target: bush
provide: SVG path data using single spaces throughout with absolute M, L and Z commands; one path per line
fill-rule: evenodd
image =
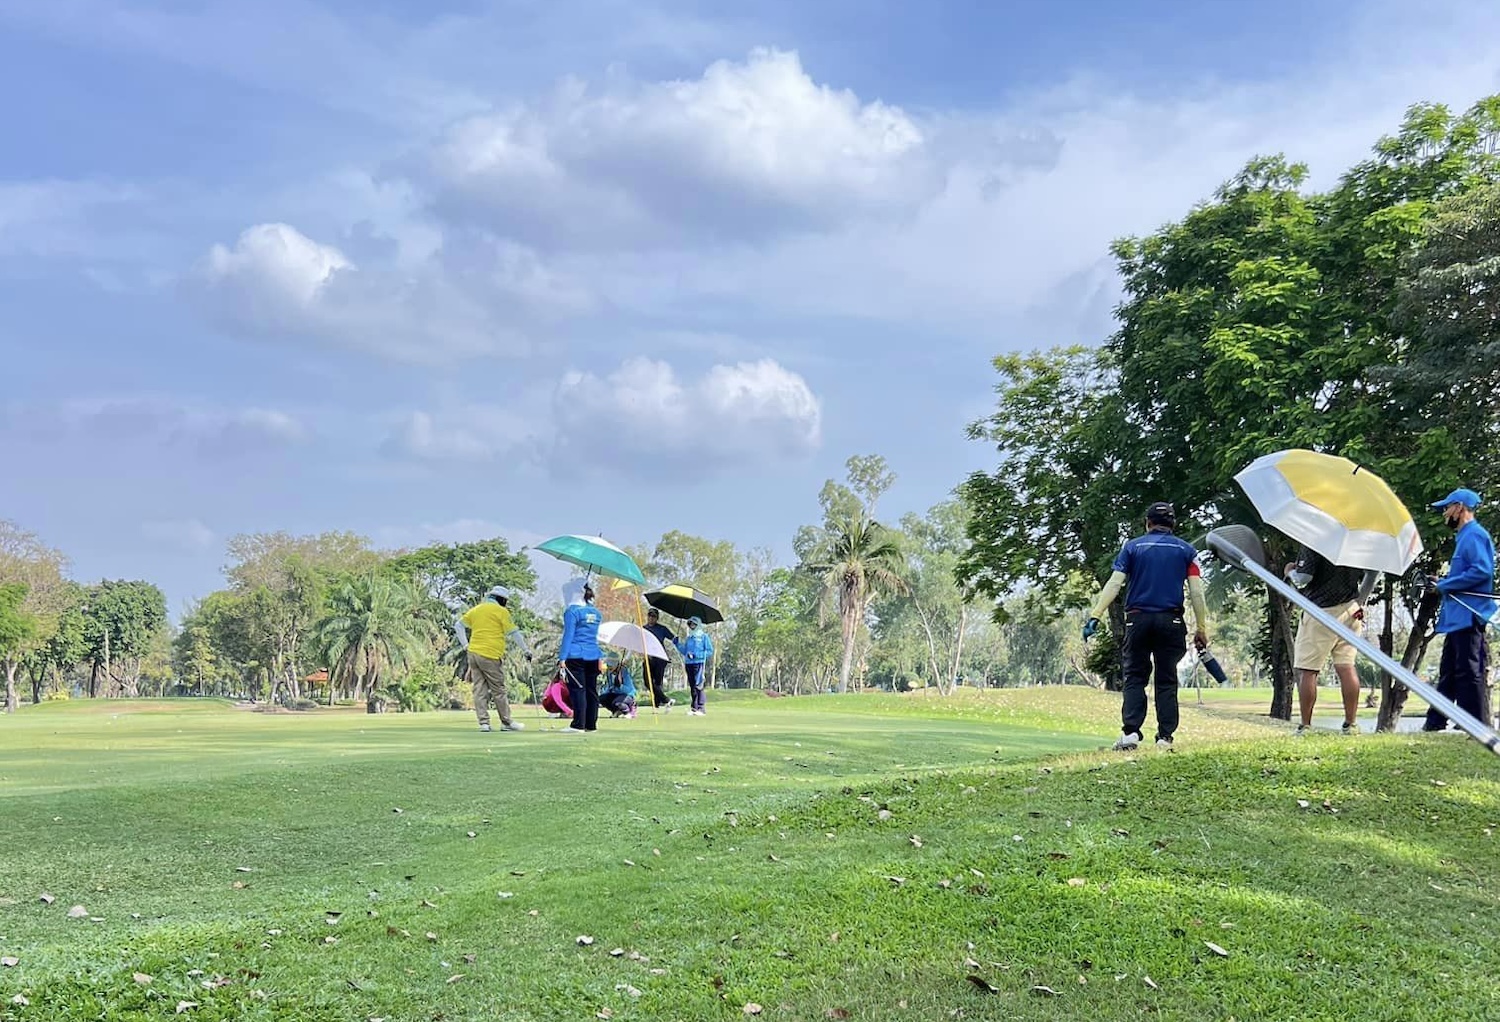
M 318 709 L 319 705 L 315 700 L 304 698 L 299 698 L 290 701 L 288 705 L 290 709 L 298 711 L 306 711 Z

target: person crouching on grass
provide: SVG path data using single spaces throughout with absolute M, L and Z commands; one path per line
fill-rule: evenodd
M 481 602 L 454 621 L 454 630 L 458 643 L 467 653 L 467 677 L 473 688 L 474 707 L 481 732 L 491 732 L 489 702 L 494 701 L 502 731 L 521 731 L 525 725 L 512 719 L 503 673 L 503 662 L 509 640 L 522 650 L 528 663 L 534 658 L 525 637 L 516 625 L 508 607 L 510 592 L 505 586 L 495 585 Z

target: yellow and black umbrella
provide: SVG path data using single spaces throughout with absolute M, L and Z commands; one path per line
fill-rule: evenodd
M 649 605 L 670 616 L 681 619 L 698 617 L 704 625 L 723 622 L 724 616 L 712 599 L 696 588 L 683 584 L 672 584 L 658 589 L 645 592 L 643 597 Z

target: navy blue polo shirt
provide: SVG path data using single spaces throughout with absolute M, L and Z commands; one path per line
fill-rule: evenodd
M 1191 544 L 1169 532 L 1151 531 L 1126 542 L 1113 564 L 1113 569 L 1128 575 L 1125 605 L 1127 611 L 1182 613 L 1184 607 L 1184 586 L 1188 578 L 1201 574 L 1196 558 L 1197 551 Z

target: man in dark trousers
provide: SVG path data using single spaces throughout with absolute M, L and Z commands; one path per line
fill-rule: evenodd
M 1493 585 L 1495 550 L 1492 538 L 1473 514 L 1481 502 L 1478 493 L 1461 487 L 1431 506 L 1442 511 L 1447 526 L 1457 534 L 1447 575 L 1434 581 L 1442 596 L 1436 631 L 1444 637 L 1439 669 L 1438 691 L 1485 724 L 1490 724 L 1487 683 L 1488 654 L 1485 628 L 1494 610 Z M 1448 718 L 1438 710 L 1429 708 L 1422 730 L 1439 731 L 1448 727 Z
M 1148 708 L 1146 690 L 1154 664 L 1157 702 L 1157 747 L 1170 750 L 1179 721 L 1177 668 L 1187 650 L 1183 589 L 1186 585 L 1195 616 L 1195 643 L 1200 649 L 1208 645 L 1206 602 L 1195 547 L 1174 535 L 1176 517 L 1172 504 L 1158 501 L 1147 508 L 1145 533 L 1126 542 L 1115 560 L 1112 573 L 1093 604 L 1082 634 L 1086 641 L 1098 630 L 1101 618 L 1123 587 L 1125 591 L 1125 633 L 1122 644 L 1123 672 L 1122 734 L 1113 747 L 1119 750 L 1133 750 L 1142 742 L 1142 731 Z
M 654 707 L 668 710 L 674 703 L 666 694 L 665 677 L 668 665 L 668 660 L 651 657 L 646 662 L 647 676 Z M 670 648 L 677 638 L 670 628 L 661 623 L 659 611 L 655 608 L 648 610 L 646 630 L 658 639 L 665 650 Z

